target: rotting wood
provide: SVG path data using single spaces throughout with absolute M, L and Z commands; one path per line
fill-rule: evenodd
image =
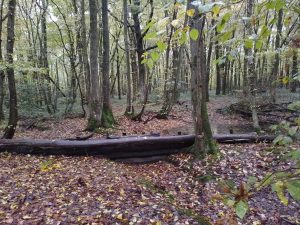
M 177 136 L 162 136 L 154 137 L 156 136 L 124 137 L 120 137 L 116 139 L 79 140 L 75 140 L 71 141 L 67 140 L 16 139 L 11 140 L 5 139 L 0 140 L 0 152 L 6 152 L 25 154 L 52 155 L 101 155 L 113 158 L 120 158 L 141 157 L 148 156 L 167 155 L 185 151 L 189 147 L 191 147 L 194 143 L 195 135 L 179 135 Z M 270 142 L 276 137 L 271 135 L 258 136 L 258 135 L 252 133 L 248 134 L 222 134 L 214 135 L 214 139 L 219 143 L 240 143 L 263 142 Z

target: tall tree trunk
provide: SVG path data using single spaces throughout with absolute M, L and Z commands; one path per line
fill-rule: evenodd
M 210 37 L 209 46 L 207 51 L 206 68 L 207 68 L 206 73 L 207 73 L 206 76 L 206 80 L 207 78 L 206 83 L 207 83 L 206 86 L 206 101 L 209 102 L 209 83 L 211 75 L 210 73 L 211 71 L 210 67 L 212 55 L 213 45 L 212 37 Z M 215 20 L 213 19 L 212 18 L 211 26 L 213 27 L 215 24 Z
M 216 68 L 216 95 L 220 95 L 221 93 L 221 80 L 222 82 L 221 77 L 222 79 L 221 75 L 222 65 L 218 62 L 217 61 Z M 218 60 L 220 58 L 221 54 L 221 46 L 220 46 L 218 41 L 215 41 L 215 59 Z M 218 33 L 217 28 L 215 28 L 215 34 L 217 37 Z
M 3 106 L 4 100 L 5 91 L 4 90 L 4 86 L 5 72 L 2 68 L 0 71 L 0 122 L 5 119 Z M 2 34 L 3 14 L 3 10 L 4 0 L 1 0 L 0 11 L 0 62 L 4 61 L 3 60 L 2 49 Z
M 85 17 L 85 0 L 81 0 L 80 8 L 81 34 L 82 52 L 82 58 L 84 66 L 83 72 L 84 70 L 85 86 L 85 90 L 86 102 L 89 103 L 90 96 L 90 85 L 91 87 L 90 80 L 90 67 L 88 57 L 88 51 L 87 47 L 88 45 L 86 37 L 87 35 Z
M 254 52 L 252 48 L 246 48 L 245 46 L 245 52 L 247 72 L 247 79 L 248 89 L 247 93 L 249 96 L 250 106 L 252 113 L 253 126 L 255 130 L 260 130 L 259 122 L 257 113 L 256 94 L 256 78 L 255 69 Z M 246 11 L 247 17 L 251 17 L 253 13 L 253 7 L 254 1 L 252 0 L 247 0 Z M 246 35 L 249 36 L 253 34 L 253 28 L 251 22 L 251 20 L 250 20 L 246 22 Z
M 278 49 L 280 46 L 280 41 L 282 32 L 283 22 L 283 9 L 280 9 L 278 13 L 277 27 L 277 31 L 275 41 L 275 59 L 272 70 L 271 74 L 272 78 L 270 86 L 271 101 L 274 103 L 276 102 L 276 86 L 274 81 L 276 81 L 278 77 L 279 70 L 280 56 L 278 50 Z
M 98 66 L 99 39 L 98 21 L 97 14 L 97 7 L 96 0 L 89 0 L 90 22 L 90 84 L 89 115 L 87 127 L 87 130 L 93 131 L 101 125 L 101 103 L 99 93 L 100 88 L 100 84 Z
M 134 24 L 134 28 L 136 40 L 136 49 L 138 58 L 139 78 L 139 83 L 140 91 L 143 103 L 142 108 L 138 114 L 137 115 L 132 117 L 132 119 L 138 121 L 142 121 L 142 116 L 145 110 L 146 104 L 148 100 L 148 80 L 150 79 L 146 79 L 146 68 L 144 64 L 142 63 L 143 57 L 143 55 L 145 51 L 143 43 L 143 38 L 147 33 L 150 29 L 146 29 L 142 34 L 139 18 L 140 10 L 139 11 L 140 5 L 140 0 L 135 0 L 134 3 L 135 8 L 132 11 Z M 148 20 L 148 24 L 150 22 L 153 15 L 154 6 L 153 4 L 153 0 L 149 0 L 150 5 L 151 9 L 150 16 L 150 20 Z
M 203 36 L 204 21 L 204 16 L 200 14 L 198 8 L 191 4 L 194 0 L 189 0 L 188 8 L 194 8 L 195 13 L 190 22 L 191 29 L 196 29 L 199 33 L 199 37 L 197 41 L 190 39 L 191 63 L 191 87 L 192 95 L 193 115 L 195 130 L 195 138 L 194 151 L 197 157 L 204 157 L 207 152 L 214 153 L 216 150 L 215 144 L 214 144 L 207 111 L 206 98 L 206 91 L 205 87 L 206 83 L 206 65 L 205 50 Z
M 127 0 L 123 0 L 123 18 L 124 34 L 125 54 L 126 73 L 127 85 L 127 104 L 126 108 L 125 115 L 130 115 L 133 113 L 132 98 L 132 84 L 130 70 L 130 53 L 128 37 L 128 7 Z
M 44 88 L 43 86 L 44 98 L 47 110 L 49 114 L 53 114 L 54 112 L 52 102 L 52 98 L 51 94 L 52 94 L 51 90 L 50 79 L 49 65 L 48 58 L 48 53 L 47 32 L 47 22 L 46 15 L 48 7 L 48 1 L 44 0 L 42 0 L 42 5 L 41 26 L 41 45 L 40 43 L 41 49 L 40 48 L 41 54 L 41 65 L 44 70 L 45 70 L 44 75 L 46 82 L 43 84 L 45 84 Z
M 295 92 L 296 92 L 297 87 L 297 83 L 299 83 L 299 81 L 295 80 L 294 79 L 294 75 L 295 77 L 297 73 L 298 75 L 298 66 L 297 62 L 298 60 L 297 53 L 297 49 L 295 49 L 293 50 L 292 65 L 291 82 L 290 87 L 290 91 L 294 93 Z
M 17 124 L 18 119 L 17 98 L 14 73 L 13 62 L 14 43 L 15 39 L 14 27 L 15 23 L 15 18 L 16 0 L 9 0 L 8 5 L 7 31 L 6 57 L 6 61 L 9 66 L 8 67 L 6 73 L 7 73 L 10 104 L 8 125 L 5 129 L 2 138 L 8 139 L 12 139 L 14 135 Z
M 108 0 L 102 0 L 102 14 L 103 36 L 103 66 L 102 64 L 103 72 L 102 79 L 103 103 L 101 122 L 102 126 L 107 128 L 112 127 L 112 126 L 115 122 L 115 121 L 112 110 L 110 99 L 110 90 L 109 71 L 110 67 L 109 66 L 109 60 L 110 62 L 109 53 L 110 55 L 109 50 L 110 49 L 109 42 L 109 30 L 108 23 L 109 25 L 108 16 Z

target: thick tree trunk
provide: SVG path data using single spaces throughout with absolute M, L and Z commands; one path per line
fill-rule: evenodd
M 15 34 L 14 30 L 15 22 L 15 18 L 16 0 L 9 0 L 8 5 L 7 32 L 6 57 L 6 61 L 9 66 L 8 67 L 6 71 L 7 75 L 8 83 L 10 108 L 9 111 L 9 118 L 8 125 L 5 129 L 2 138 L 7 139 L 12 139 L 14 135 L 17 124 L 18 119 L 17 98 L 14 73 L 13 62 L 14 43 L 15 39 Z
M 189 3 L 188 8 L 194 8 L 195 13 L 190 22 L 191 29 L 196 29 L 199 33 L 199 37 L 197 41 L 190 39 L 191 61 L 191 86 L 193 111 L 193 115 L 195 130 L 195 138 L 194 151 L 197 157 L 204 157 L 207 152 L 214 153 L 216 150 L 212 138 L 212 134 L 211 130 L 207 111 L 206 100 L 206 91 L 205 87 L 206 83 L 206 62 L 204 46 L 203 33 L 204 21 L 204 16 L 200 14 L 198 8 L 191 4 L 192 0 L 190 0 Z
M 100 88 L 98 66 L 99 39 L 98 21 L 97 14 L 97 7 L 96 0 L 89 0 L 90 18 L 90 84 L 89 115 L 87 129 L 92 131 L 101 126 L 101 103 L 99 93 Z
M 195 135 L 184 135 L 180 136 L 165 136 L 159 137 L 151 136 L 129 137 L 116 137 L 113 139 L 83 140 L 46 140 L 24 139 L 4 140 L 0 140 L 0 152 L 6 151 L 24 154 L 53 155 L 104 155 L 113 158 L 143 157 L 147 156 L 166 155 L 186 151 L 186 148 L 192 146 L 195 140 Z M 230 134 L 226 135 L 215 135 L 214 138 L 218 143 L 243 143 L 266 142 L 272 142 L 276 136 L 271 136 L 267 135 L 263 136 L 259 136 L 254 134 Z
M 108 0 L 102 0 L 102 11 L 103 39 L 103 59 L 102 70 L 103 68 L 102 74 L 103 72 L 102 79 L 102 91 L 103 97 L 102 95 L 103 101 L 102 113 L 101 122 L 101 126 L 108 128 L 113 126 L 112 125 L 116 122 L 115 121 L 112 110 L 110 99 L 110 91 L 109 70 L 109 60 L 110 62 L 109 53 L 110 55 L 109 50 L 110 49 L 109 42 L 109 30 L 108 23 L 109 25 L 108 16 Z

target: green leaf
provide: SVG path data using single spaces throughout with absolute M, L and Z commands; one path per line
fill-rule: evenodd
M 198 39 L 199 35 L 199 31 L 198 30 L 193 28 L 189 33 L 191 39 L 195 41 Z
M 144 38 L 144 40 L 152 39 L 157 37 L 157 33 L 155 32 L 149 32 L 151 33 L 147 33 Z
M 193 17 L 195 13 L 195 9 L 192 8 L 192 9 L 187 10 L 186 13 L 189 17 Z
M 254 44 L 253 40 L 249 39 L 246 39 L 245 42 L 245 48 L 249 49 L 253 48 L 253 42 Z
M 159 49 L 159 50 L 163 51 L 167 49 L 167 44 L 161 41 L 159 41 L 158 40 L 157 45 Z
M 266 25 L 263 25 L 260 32 L 260 37 L 263 38 L 268 38 L 271 32 L 270 31 Z
M 284 192 L 284 185 L 282 181 L 280 181 L 276 182 L 276 183 L 272 185 L 272 190 L 274 193 L 275 191 L 279 199 L 284 205 L 288 205 L 288 199 L 285 197 Z
M 295 101 L 297 102 L 294 102 L 288 105 L 288 109 L 293 110 L 300 110 L 300 101 Z
M 300 201 L 300 180 L 293 180 L 288 182 L 287 183 L 287 189 L 289 193 L 295 200 Z
M 249 178 L 248 176 L 247 185 L 249 188 L 253 186 L 257 181 L 257 178 L 253 176 L 250 176 Z
M 293 137 L 294 135 L 295 137 L 296 132 L 297 134 L 298 128 L 297 126 L 293 126 L 295 127 L 290 127 L 288 130 L 289 136 Z
M 255 48 L 258 50 L 260 50 L 261 49 L 263 45 L 263 41 L 261 40 L 257 40 L 255 44 Z
M 154 61 L 150 58 L 146 61 L 146 64 L 150 70 L 151 69 L 154 67 Z
M 216 17 L 220 12 L 221 8 L 217 5 L 216 5 L 212 8 L 213 16 L 214 17 Z
M 224 203 L 228 206 L 233 207 L 236 202 L 237 201 L 235 201 L 231 199 L 225 199 Z
M 217 26 L 217 32 L 220 33 L 222 32 L 225 27 L 225 26 L 231 17 L 233 15 L 230 13 L 226 13 L 222 18 L 220 22 Z
M 160 54 L 157 52 L 151 52 L 151 54 L 150 54 L 152 59 L 154 60 L 152 61 L 156 61 L 160 58 Z
M 297 150 L 290 152 L 286 155 L 285 154 L 285 159 L 290 158 L 294 160 L 300 160 L 300 149 L 298 150 Z
M 275 3 L 275 10 L 278 11 L 284 7 L 285 5 L 285 1 L 283 0 L 276 0 Z
M 286 136 L 282 135 L 278 135 L 273 141 L 273 144 L 276 145 L 281 145 L 286 146 L 292 143 L 293 143 L 293 141 L 291 137 Z
M 242 219 L 243 219 L 247 212 L 249 208 L 247 203 L 243 201 L 240 201 L 236 204 L 235 209 L 236 213 L 239 218 Z
M 232 35 L 232 31 L 230 31 L 220 34 L 220 35 L 218 39 L 219 41 L 223 43 L 229 40 L 230 38 L 231 40 Z

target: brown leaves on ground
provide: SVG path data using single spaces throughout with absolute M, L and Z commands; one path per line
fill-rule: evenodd
M 128 165 L 117 163 L 98 157 L 43 157 L 39 156 L 0 154 L 0 224 L 133 224 L 150 224 L 154 225 L 167 224 L 200 224 L 207 219 L 216 224 L 245 224 L 254 225 L 265 224 L 270 225 L 287 224 L 299 217 L 300 208 L 299 204 L 291 200 L 289 206 L 282 205 L 271 190 L 267 189 L 252 196 L 249 200 L 250 211 L 243 221 L 236 221 L 234 217 L 235 213 L 216 198 L 222 191 L 218 184 L 220 180 L 232 180 L 235 185 L 241 187 L 241 184 L 246 182 L 249 176 L 255 176 L 260 180 L 268 172 L 286 168 L 288 163 L 280 160 L 282 151 L 265 144 L 246 144 L 242 145 L 220 145 L 221 156 L 217 158 L 209 156 L 204 161 L 193 161 L 191 155 L 178 155 L 170 157 L 172 163 L 163 161 L 146 165 Z M 154 119 L 145 124 L 132 121 L 121 115 L 123 109 L 117 108 L 117 120 L 119 124 L 113 134 L 120 135 L 125 132 L 129 135 L 146 133 L 175 134 L 179 131 L 190 134 L 193 130 L 190 103 L 175 106 L 168 120 L 162 120 Z M 85 135 L 86 119 L 68 119 L 39 121 L 37 126 L 27 130 L 21 125 L 17 131 L 16 138 L 44 138 L 51 139 L 72 138 Z M 234 115 L 221 115 L 214 111 L 231 104 L 234 100 L 226 98 L 219 97 L 212 100 L 208 106 L 213 128 L 216 133 L 229 133 L 229 129 L 238 128 L 243 124 L 247 126 L 250 122 Z M 154 112 L 148 111 L 142 119 L 146 120 L 153 116 Z M 94 135 L 93 138 L 98 138 L 102 135 Z
M 0 224 L 181 224 L 199 224 L 200 219 L 208 218 L 212 222 L 219 224 L 233 221 L 232 214 L 227 206 L 214 198 L 220 191 L 218 184 L 218 180 L 232 180 L 237 185 L 246 182 L 248 176 L 255 176 L 260 179 L 269 171 L 285 168 L 289 164 L 279 160 L 280 154 L 268 145 L 262 144 L 254 145 L 221 145 L 222 157 L 216 159 L 209 157 L 203 161 L 191 161 L 191 155 L 180 155 L 172 156 L 172 160 L 177 160 L 178 164 L 174 165 L 164 161 L 145 165 L 129 165 L 117 163 L 98 157 L 42 157 L 25 155 L 13 155 L 5 153 L 0 154 Z M 252 196 L 249 201 L 250 211 L 245 220 L 239 222 L 239 224 L 285 224 L 283 218 L 299 218 L 300 207 L 298 203 L 291 200 L 289 207 L 285 207 L 268 188 L 267 189 Z

